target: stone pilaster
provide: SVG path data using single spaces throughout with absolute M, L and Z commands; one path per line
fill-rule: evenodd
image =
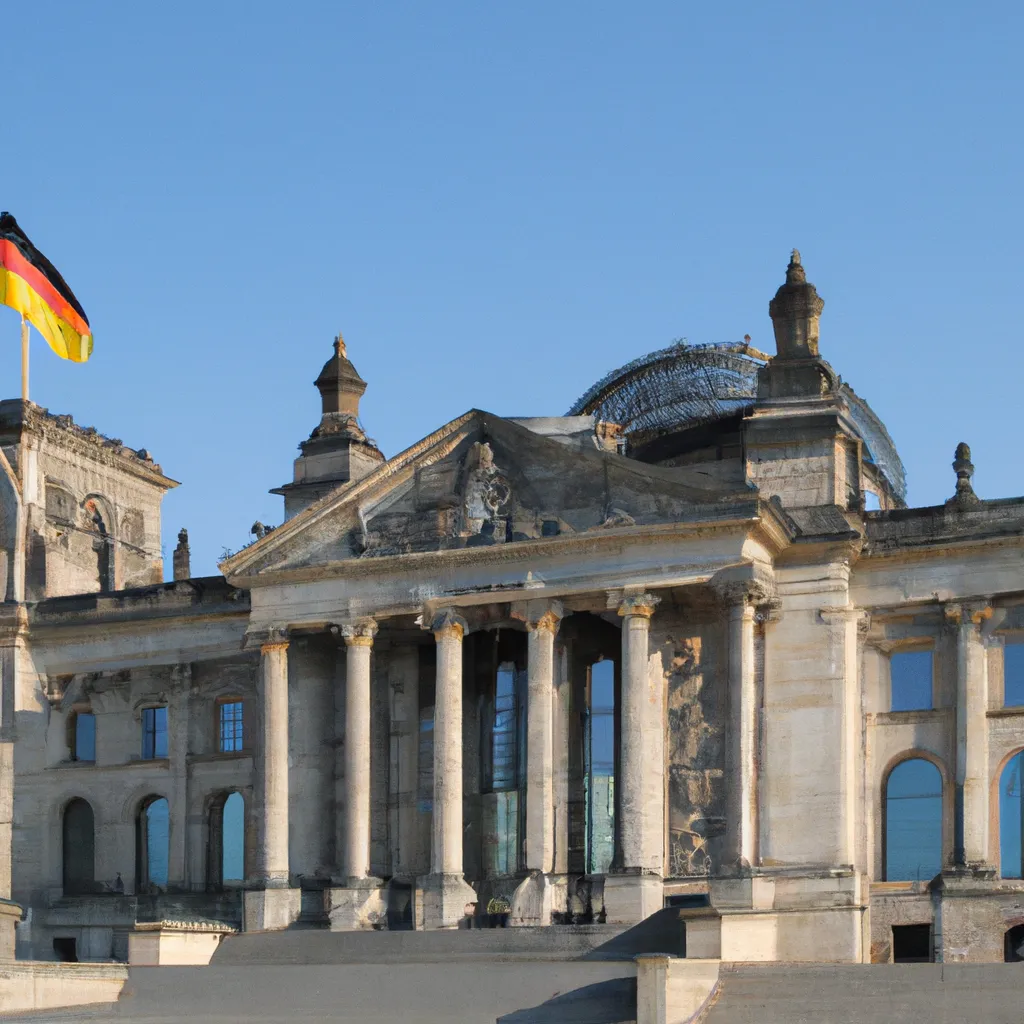
M 988 779 L 988 725 L 986 715 L 988 703 L 988 675 L 986 650 L 981 630 L 982 623 L 992 615 L 992 609 L 985 603 L 947 605 L 945 610 L 947 621 L 957 632 L 956 772 L 954 861 L 956 867 L 986 872 L 991 869 L 988 863 L 989 835 Z
M 476 893 L 463 879 L 463 818 L 462 645 L 467 626 L 464 618 L 449 608 L 435 614 L 429 626 L 435 637 L 437 662 L 434 731 L 434 761 L 431 872 L 423 886 L 424 923 L 427 928 L 456 928 L 476 899 Z
M 660 672 L 655 686 L 649 663 L 649 630 L 651 616 L 660 598 L 647 593 L 627 594 L 617 608 L 622 620 L 621 702 L 618 783 L 620 795 L 620 819 L 618 827 L 619 870 L 605 880 L 605 906 L 608 923 L 636 923 L 662 907 L 662 881 L 664 857 L 664 682 Z
M 757 864 L 758 797 L 756 764 L 757 704 L 754 664 L 755 655 L 754 644 L 755 606 L 764 597 L 753 585 L 738 585 L 726 595 L 728 602 L 728 681 L 729 715 L 728 739 L 725 753 L 727 824 L 725 861 L 728 866 L 744 873 Z

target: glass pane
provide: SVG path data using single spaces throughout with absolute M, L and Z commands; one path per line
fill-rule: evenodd
M 220 705 L 219 748 L 221 752 L 228 752 L 241 751 L 243 747 L 243 706 L 241 702 L 228 702 Z
M 1024 754 L 1016 754 L 1005 767 L 1000 780 L 999 803 L 1000 827 L 1000 875 L 1005 878 L 1024 878 L 1022 859 L 1022 835 L 1024 828 Z
M 590 807 L 591 815 L 589 871 L 596 874 L 606 873 L 611 867 L 614 849 L 614 776 L 608 775 L 591 778 Z
M 80 713 L 76 715 L 75 728 L 75 759 L 82 761 L 95 761 L 95 716 L 90 713 Z
M 492 834 L 488 847 L 490 855 L 487 867 L 490 875 L 496 876 L 516 874 L 518 864 L 518 828 L 519 810 L 518 791 L 513 790 L 506 792 L 499 792 L 485 799 L 494 801 L 494 816 Z
M 418 798 L 417 805 L 420 813 L 429 813 L 432 809 L 433 785 L 433 746 L 434 708 L 428 707 L 421 710 L 419 724 L 418 787 Z
M 894 653 L 890 659 L 891 693 L 891 711 L 899 711 L 926 709 L 932 708 L 932 651 L 927 650 Z
M 235 792 L 229 795 L 224 805 L 222 813 L 222 878 L 224 882 L 241 882 L 244 878 L 244 801 L 240 793 Z
M 886 855 L 885 876 L 888 881 L 928 881 L 941 871 L 942 824 L 942 792 L 941 775 L 934 765 L 922 759 L 913 759 L 901 763 L 890 773 L 886 793 Z
M 145 812 L 145 821 L 148 859 L 147 866 L 147 879 L 150 885 L 166 887 L 168 881 L 169 853 L 169 808 L 167 799 L 159 798 L 148 805 Z
M 591 711 L 603 710 L 610 711 L 614 710 L 614 662 L 609 660 L 602 660 L 591 666 Z
M 168 719 L 166 707 L 159 707 L 155 709 L 155 757 L 160 758 L 164 758 L 168 756 Z
M 1004 649 L 1004 706 L 1024 706 L 1024 643 L 1007 643 Z

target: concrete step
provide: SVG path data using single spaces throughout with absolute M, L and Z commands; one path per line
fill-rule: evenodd
M 121 1000 L 113 1006 L 27 1015 L 21 1019 L 37 1024 L 76 1021 L 100 1024 L 249 1024 L 286 1021 L 293 1024 L 335 1021 L 344 1024 L 624 1024 L 635 1024 L 635 967 L 625 963 L 494 963 L 484 969 L 473 963 L 405 964 L 401 968 L 382 964 L 235 966 L 133 968 Z
M 931 1024 L 1019 1024 L 1024 1018 L 1024 972 L 1020 965 L 914 964 L 884 965 L 723 965 L 717 999 L 702 1019 L 705 1024 L 881 1024 L 899 1021 L 922 1021 Z
M 678 911 L 671 909 L 657 913 L 633 928 L 610 925 L 556 926 L 541 928 L 505 928 L 415 932 L 406 931 L 332 932 L 307 928 L 268 933 L 249 933 L 226 937 L 213 957 L 213 963 L 220 966 L 265 964 L 420 963 L 460 961 L 567 960 L 631 960 L 638 953 L 655 952 L 681 953 L 682 934 Z

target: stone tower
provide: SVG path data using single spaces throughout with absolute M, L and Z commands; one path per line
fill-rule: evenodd
M 344 483 L 364 477 L 384 460 L 384 455 L 366 435 L 358 420 L 359 403 L 367 385 L 348 358 L 344 340 L 340 333 L 334 341 L 334 353 L 325 364 L 315 382 L 321 396 L 322 413 L 320 421 L 307 440 L 300 443 L 301 456 L 295 460 L 293 481 L 270 492 L 285 496 L 285 519 L 290 518 Z

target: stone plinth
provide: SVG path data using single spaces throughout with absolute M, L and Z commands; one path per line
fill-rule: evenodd
M 607 924 L 637 924 L 662 908 L 664 904 L 664 883 L 661 877 L 653 874 L 633 871 L 635 872 L 608 875 L 604 882 L 604 904 Z
M 464 879 L 462 875 L 440 875 L 434 874 L 422 879 L 418 894 L 421 898 L 423 907 L 422 924 L 425 929 L 447 929 L 458 928 L 463 921 L 474 913 L 477 896 L 476 892 Z
M 262 890 L 248 890 L 243 895 L 243 930 L 247 932 L 281 930 L 289 927 L 299 918 L 301 907 L 301 891 L 296 888 L 269 888 Z
M 15 927 L 22 915 L 22 908 L 17 904 L 7 899 L 0 899 L 0 963 L 15 960 Z
M 379 880 L 366 878 L 355 880 L 345 887 L 333 888 L 329 889 L 329 908 L 330 930 L 335 931 L 348 931 L 369 930 L 386 925 L 388 904 L 386 887 L 382 886 Z

